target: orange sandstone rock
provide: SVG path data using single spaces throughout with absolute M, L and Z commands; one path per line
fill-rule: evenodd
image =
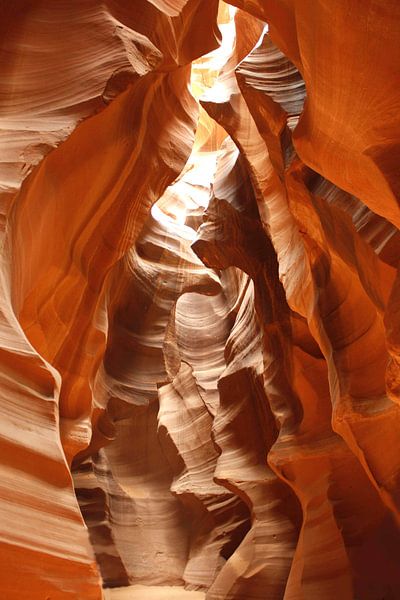
M 180 586 L 208 600 L 375 600 L 400 598 L 400 514 L 399 405 L 400 381 L 399 84 L 400 9 L 396 0 L 337 3 L 303 0 L 138 0 L 52 2 L 18 0 L 0 7 L 0 211 L 1 215 L 0 310 L 0 597 L 9 600 L 102 600 L 102 587 L 118 587 L 115 598 L 131 593 L 154 598 L 154 586 Z

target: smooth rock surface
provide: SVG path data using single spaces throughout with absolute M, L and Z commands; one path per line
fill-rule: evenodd
M 331 2 L 324 0 L 64 0 L 17 0 L 0 3 L 0 596 L 1 600 L 203 599 L 214 600 L 398 600 L 400 596 L 400 84 L 400 5 L 396 0 Z

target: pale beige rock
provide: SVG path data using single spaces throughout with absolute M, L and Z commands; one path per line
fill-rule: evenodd
M 399 459 L 400 379 L 399 86 L 397 82 L 400 11 L 396 0 L 335 3 L 318 0 L 232 0 L 232 6 L 216 0 L 80 0 L 52 2 L 17 0 L 0 6 L 0 248 L 0 598 L 7 600 L 93 600 L 126 598 L 236 600 L 397 600 L 400 596 L 400 463 Z

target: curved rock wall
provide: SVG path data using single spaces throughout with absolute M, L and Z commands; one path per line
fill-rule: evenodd
M 1 200 L 0 413 L 0 595 L 7 600 L 102 599 L 102 586 L 175 585 L 206 592 L 206 600 L 397 600 L 400 596 L 400 486 L 399 431 L 400 347 L 399 72 L 400 8 L 396 0 L 330 3 L 319 0 L 236 0 L 226 4 L 217 0 L 63 1 L 20 0 L 0 7 Z

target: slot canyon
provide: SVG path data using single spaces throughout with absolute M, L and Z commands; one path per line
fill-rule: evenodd
M 0 600 L 400 600 L 400 0 L 79 0 L 0 0 L 0 263 Z

